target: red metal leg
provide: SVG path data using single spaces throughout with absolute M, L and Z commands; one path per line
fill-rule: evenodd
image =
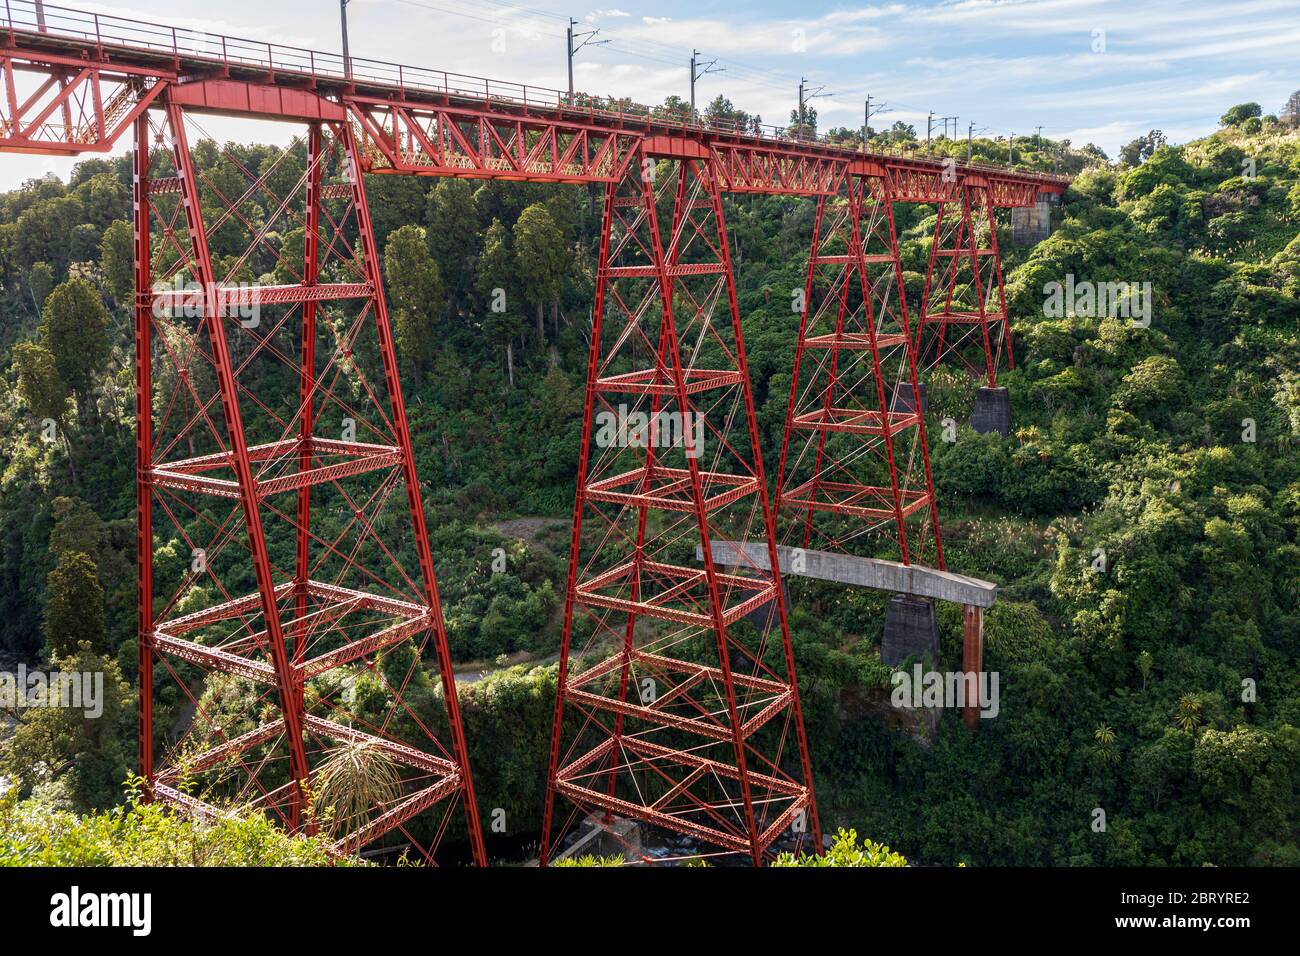
M 138 719 L 139 773 L 144 780 L 144 799 L 152 799 L 153 767 L 153 577 L 153 494 L 150 482 L 150 471 L 153 455 L 152 420 L 152 327 L 151 304 L 148 299 L 151 277 L 150 219 L 148 197 L 150 177 L 150 131 L 147 116 L 141 116 L 135 123 L 133 206 L 135 272 L 134 287 L 136 394 L 136 451 L 138 643 Z
M 582 440 L 579 458 L 566 581 L 564 619 L 557 675 L 557 687 L 548 763 L 547 788 L 539 858 L 540 866 L 547 866 L 552 855 L 554 812 L 556 797 L 555 787 L 563 733 L 566 691 L 571 649 L 585 505 L 585 489 L 590 466 L 591 443 L 587 438 L 592 432 L 598 383 L 601 373 L 601 339 L 605 300 L 609 284 L 612 226 L 619 185 L 611 182 L 605 189 L 593 311 L 593 320 L 584 403 Z
M 201 206 L 198 183 L 185 132 L 183 111 L 176 105 L 166 107 L 175 161 L 189 234 L 195 281 L 201 286 L 203 298 L 203 321 L 210 344 L 236 482 L 267 632 L 266 644 L 274 668 L 290 757 L 295 814 L 301 811 L 310 777 L 303 741 L 302 714 L 297 702 L 296 681 L 286 649 L 266 541 L 259 510 L 256 489 L 223 316 L 217 298 L 217 283 Z

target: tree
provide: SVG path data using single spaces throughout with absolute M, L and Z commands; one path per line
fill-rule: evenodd
M 816 137 L 818 117 L 817 110 L 806 102 L 803 107 L 802 116 L 797 108 L 791 110 L 789 125 L 787 129 L 787 134 L 795 138 L 812 139 Z
M 476 288 L 484 305 L 485 317 L 482 324 L 484 333 L 492 344 L 505 349 L 509 381 L 513 387 L 513 342 L 522 330 L 522 319 L 510 308 L 511 285 L 515 275 L 514 255 L 509 245 L 509 233 L 499 219 L 494 219 L 485 236 L 483 252 L 478 265 Z
M 522 331 L 524 320 L 519 314 L 510 312 L 498 313 L 490 313 L 483 319 L 482 328 L 485 336 L 491 344 L 505 351 L 509 385 L 514 386 L 513 349 L 513 341 Z
M 674 94 L 669 96 L 664 100 L 663 104 L 652 109 L 652 115 L 679 122 L 689 121 L 692 117 L 691 103 Z
M 79 646 L 85 644 L 97 651 L 103 651 L 106 640 L 104 597 L 95 562 L 88 555 L 78 552 L 64 552 L 47 578 L 47 601 L 44 619 L 44 635 L 52 658 L 76 653 Z
M 48 349 L 35 343 L 26 342 L 15 345 L 12 354 L 14 364 L 18 372 L 18 385 L 19 393 L 33 415 L 38 419 L 61 422 L 65 413 L 68 394 L 68 389 L 59 373 L 54 357 Z
M 760 121 L 758 117 L 752 117 L 747 113 L 734 107 L 729 99 L 720 94 L 709 103 L 704 112 L 705 124 L 711 127 L 739 130 L 743 131 Z
M 428 243 L 434 260 L 453 300 L 463 306 L 464 300 L 471 290 L 472 263 L 476 253 L 478 212 L 475 206 L 472 186 L 466 179 L 444 178 L 430 191 L 425 212 Z
M 1107 163 L 1109 159 L 1105 151 L 1093 143 L 1089 142 L 1080 150 L 1085 156 L 1102 163 Z
M 313 811 L 320 815 L 326 829 L 337 839 L 362 828 L 373 808 L 394 805 L 403 792 L 398 763 L 372 741 L 357 741 L 340 744 L 332 750 L 317 772 L 314 784 Z
M 1295 126 L 1300 125 L 1300 90 L 1295 90 L 1288 98 L 1281 112 L 1280 117 L 1281 121 L 1291 126 Z
M 1250 102 L 1236 105 L 1223 114 L 1220 120 L 1220 126 L 1240 126 L 1249 119 L 1261 117 L 1262 109 L 1259 103 Z
M 107 331 L 108 315 L 99 292 L 84 279 L 72 278 L 57 286 L 45 300 L 39 332 L 43 343 L 53 356 L 56 369 L 64 384 L 78 399 L 80 417 L 86 417 L 96 377 L 107 365 L 110 349 Z
M 116 302 L 123 303 L 130 297 L 134 287 L 134 239 L 132 226 L 124 220 L 116 220 L 106 228 L 100 242 L 100 264 L 108 291 Z
M 28 272 L 28 283 L 35 306 L 39 313 L 55 284 L 53 271 L 49 263 L 41 261 L 33 264 Z
M 546 302 L 556 306 L 568 256 L 563 234 L 556 224 L 549 210 L 543 204 L 534 204 L 524 209 L 514 227 L 514 247 L 518 273 L 527 297 L 535 307 L 539 343 L 545 343 L 543 311 Z
M 59 556 L 67 552 L 78 552 L 96 559 L 109 536 L 109 531 L 104 521 L 87 502 L 79 498 L 61 496 L 54 499 L 51 510 L 55 523 L 50 533 L 49 548 L 52 555 Z
M 894 122 L 890 128 L 888 135 L 890 140 L 896 142 L 906 140 L 914 140 L 916 137 L 916 132 L 913 125 L 900 120 Z
M 1151 157 L 1157 149 L 1166 144 L 1166 138 L 1161 130 L 1153 129 L 1144 136 L 1139 136 L 1121 148 L 1119 156 L 1121 162 L 1131 166 L 1139 165 Z
M 49 802 L 59 802 L 83 809 L 109 804 L 119 795 L 121 782 L 127 773 L 133 749 L 130 745 L 134 721 L 128 705 L 132 696 L 117 662 L 83 644 L 67 655 L 52 658 L 46 693 L 59 695 L 59 706 L 31 706 L 19 711 L 17 726 L 2 759 L 3 770 L 25 789 L 46 789 Z
M 396 312 L 395 330 L 399 354 L 419 375 L 431 361 L 438 345 L 438 333 L 435 327 L 435 318 L 445 306 L 445 290 L 441 276 L 429 250 L 425 230 L 421 227 L 407 224 L 389 234 L 384 256 L 384 273 L 390 297 Z

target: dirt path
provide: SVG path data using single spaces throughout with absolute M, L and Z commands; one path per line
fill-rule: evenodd
M 554 553 L 542 540 L 542 532 L 565 527 L 565 520 L 551 517 L 522 517 L 497 522 L 492 525 L 493 529 L 506 536 L 521 539 L 529 545 L 551 553 Z

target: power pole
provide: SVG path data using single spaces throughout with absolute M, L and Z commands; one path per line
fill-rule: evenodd
M 342 28 L 342 50 L 344 74 L 346 79 L 351 80 L 352 76 L 351 61 L 349 51 L 348 22 L 347 19 L 347 6 L 350 0 L 340 0 L 341 30 Z
M 1008 135 L 1009 154 L 1008 163 L 1010 165 L 1014 164 L 1014 133 Z
M 575 33 L 574 28 L 579 22 L 569 17 L 566 47 L 568 75 L 568 98 L 571 104 L 574 95 L 573 60 L 576 53 L 589 44 L 598 45 L 610 42 L 607 40 L 593 40 L 599 33 L 599 28 L 594 28 L 588 32 Z M 574 41 L 581 40 L 575 48 Z
M 865 151 L 869 137 L 871 106 L 872 96 L 868 94 L 865 101 L 863 135 L 863 146 Z
M 799 138 L 805 138 L 804 128 L 807 124 L 806 115 L 806 100 L 819 97 L 832 95 L 823 91 L 825 86 L 818 87 L 813 91 L 805 93 L 808 81 L 801 77 L 799 87 L 798 124 L 800 128 L 799 133 Z
M 931 153 L 932 130 L 933 120 L 935 115 L 933 111 L 930 111 L 927 120 L 927 155 Z
M 973 121 L 968 124 L 968 139 L 967 162 L 971 162 L 972 158 L 973 134 Z
M 716 58 L 703 65 L 702 69 L 698 67 L 699 51 L 693 49 L 690 62 L 690 101 L 693 114 L 696 110 L 696 81 L 709 73 L 725 72 L 725 68 L 715 68 Z

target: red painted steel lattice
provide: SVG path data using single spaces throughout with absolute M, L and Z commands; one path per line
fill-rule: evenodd
M 888 180 L 878 177 L 848 179 L 838 195 L 818 199 L 806 279 L 802 294 L 798 337 L 778 473 L 777 507 L 783 523 L 783 541 L 793 547 L 842 551 L 943 567 L 942 544 L 931 476 L 924 418 Z
M 361 172 L 599 184 L 608 192 L 568 592 L 560 700 L 550 768 L 545 856 L 583 811 L 647 821 L 758 862 L 787 829 L 819 837 L 784 611 L 775 580 L 754 568 L 713 568 L 709 540 L 773 539 L 719 196 L 721 192 L 818 197 L 818 222 L 777 489 L 789 541 L 863 551 L 881 534 L 908 560 L 943 562 L 912 368 L 890 201 L 959 206 L 941 217 L 915 347 L 931 342 L 926 369 L 954 350 L 992 385 L 1002 342 L 1011 361 L 991 207 L 1024 206 L 1067 185 L 1065 177 L 789 138 L 782 130 L 695 120 L 504 81 L 337 55 L 19 0 L 0 12 L 0 151 L 70 155 L 110 151 L 131 128 L 137 132 L 136 329 L 141 768 L 154 795 L 205 815 L 231 804 L 255 804 L 291 827 L 327 827 L 342 852 L 403 847 L 427 859 L 461 804 L 477 861 L 483 849 Z M 192 160 L 182 119 L 208 114 L 253 116 L 309 124 L 305 163 L 288 154 L 266 169 Z M 704 449 L 592 447 L 595 414 L 623 404 L 648 413 L 688 410 L 703 416 Z M 387 772 L 398 786 L 342 822 L 318 813 L 321 772 L 350 757 Z M 673 159 L 677 174 L 659 178 L 657 208 L 635 165 L 646 154 Z M 444 698 L 439 701 L 413 663 L 428 648 L 438 661 Z M 216 312 L 219 297 L 227 310 L 261 316 L 255 328 Z M 664 688 L 647 703 L 634 679 Z M 171 159 L 148 145 L 175 140 Z M 251 273 L 270 254 L 270 275 Z
M 695 842 L 673 856 L 723 855 L 761 864 L 782 836 L 819 848 L 820 836 L 783 597 L 772 574 L 752 567 L 720 569 L 713 564 L 710 540 L 766 541 L 775 568 L 775 546 L 718 182 L 709 164 L 690 160 L 643 163 L 637 156 L 620 182 L 606 190 L 594 318 L 541 859 L 546 864 L 585 821 L 623 818 L 666 830 Z
M 474 859 L 484 863 L 483 845 L 373 234 L 351 127 L 312 123 L 304 141 L 252 168 L 208 140 L 191 147 L 186 113 L 172 102 L 163 112 L 136 120 L 136 298 L 142 770 L 150 796 L 203 815 L 255 807 L 292 829 L 326 834 L 340 853 L 406 854 L 428 863 L 461 808 Z M 442 675 L 440 696 L 422 665 L 427 652 Z
M 1004 358 L 1009 368 L 1014 369 L 1014 356 L 999 253 L 995 212 L 999 196 L 980 176 L 964 179 L 945 201 L 937 202 L 938 213 L 928 266 L 920 319 L 917 328 L 918 354 L 923 368 L 931 368 L 945 361 L 959 364 L 990 387 L 997 387 L 997 372 Z M 1008 200 L 1034 199 L 1032 190 L 1022 195 L 1001 197 Z

